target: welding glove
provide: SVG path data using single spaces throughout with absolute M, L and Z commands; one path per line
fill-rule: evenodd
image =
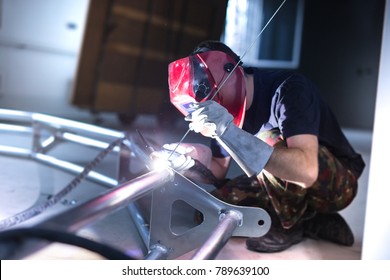
M 273 148 L 255 136 L 237 127 L 233 122 L 233 116 L 228 112 L 226 108 L 214 101 L 210 100 L 196 104 L 193 112 L 184 119 L 190 121 L 189 128 L 196 132 L 200 132 L 205 136 L 215 138 L 237 163 L 249 177 L 260 173 L 268 161 L 273 151 Z
M 197 133 L 201 133 L 205 136 L 215 138 L 218 136 L 222 135 L 227 126 L 233 121 L 233 117 L 225 108 L 214 101 L 210 100 L 200 103 L 193 104 L 192 108 L 196 109 L 184 119 L 187 121 L 190 121 L 189 128 Z
M 184 146 L 179 146 L 176 148 L 177 144 L 165 144 L 162 150 L 154 152 L 151 155 L 152 159 L 159 159 L 159 164 L 163 164 L 167 165 L 173 169 L 177 171 L 185 171 L 189 169 L 195 165 L 194 159 L 187 155 L 187 150 Z

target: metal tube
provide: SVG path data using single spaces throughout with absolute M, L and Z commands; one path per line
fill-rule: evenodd
M 130 203 L 128 206 L 129 213 L 134 222 L 135 225 L 139 233 L 142 240 L 147 247 L 148 245 L 150 232 L 147 224 L 145 220 L 141 214 L 140 213 L 138 207 L 134 204 L 136 203 Z
M 99 149 L 106 149 L 109 145 L 109 143 L 102 141 L 97 140 L 71 133 L 67 132 L 66 132 L 59 135 L 57 135 L 57 137 L 68 142 L 79 144 L 85 146 L 91 147 Z M 119 152 L 119 148 L 115 147 L 112 151 Z
M 242 214 L 237 211 L 232 210 L 222 213 L 220 217 L 220 222 L 206 241 L 197 251 L 192 258 L 194 260 L 206 260 L 215 259 L 218 254 L 221 250 L 226 244 L 229 239 L 232 235 L 234 231 L 240 224 L 242 220 Z
M 0 122 L 0 131 L 2 131 L 16 133 L 26 134 L 27 133 L 31 134 L 32 133 L 32 129 L 33 128 L 19 125 L 1 124 Z
M 25 125 L 20 125 L 0 124 L 0 130 L 28 133 L 34 137 L 34 140 L 32 149 L 27 149 L 5 146 L 0 145 L 0 154 L 34 160 L 47 166 L 54 167 L 72 174 L 78 174 L 83 171 L 83 167 L 66 161 L 61 160 L 45 154 L 51 147 L 55 145 L 57 140 L 79 144 L 100 149 L 104 149 L 111 145 L 105 141 L 114 139 L 122 139 L 125 133 L 69 120 L 63 119 L 41 114 L 10 110 L 0 109 L 0 119 L 12 120 L 14 122 L 23 122 Z M 52 223 L 56 228 L 70 230 L 75 230 L 84 224 L 99 218 L 104 215 L 120 207 L 127 202 L 121 201 L 118 202 L 117 196 L 121 196 L 125 193 L 129 194 L 128 200 L 134 200 L 149 190 L 162 184 L 173 178 L 173 173 L 166 170 L 161 172 L 152 172 L 144 177 L 142 176 L 122 185 L 111 191 L 89 202 L 74 208 L 70 211 L 41 223 L 36 226 L 45 227 L 50 227 Z M 130 203 L 129 208 L 131 214 L 143 240 L 147 246 L 148 240 L 149 232 L 136 207 Z M 116 187 L 119 181 L 92 170 L 87 174 L 86 178 L 109 187 Z M 132 152 L 143 160 L 148 159 L 143 152 L 138 146 L 128 141 L 127 145 L 132 148 Z M 41 130 L 48 132 L 43 135 L 49 137 L 42 141 L 41 136 Z M 119 147 L 115 147 L 113 152 L 117 152 L 122 156 Z M 102 208 L 107 208 L 102 211 L 98 206 L 101 202 L 103 204 Z M 126 191 L 127 185 L 131 185 L 131 191 Z M 86 212 L 84 216 L 76 211 Z M 164 256 L 164 252 L 159 252 L 160 256 Z M 120 176 L 121 180 L 127 176 Z M 72 221 L 79 225 L 72 225 Z M 33 126 L 33 129 L 26 126 Z M 123 162 L 128 162 L 128 158 Z M 154 251 L 152 255 L 157 255 Z M 87 136 L 93 136 L 93 139 Z M 73 218 L 68 220 L 69 216 Z
M 0 109 L 0 118 L 4 118 L 8 120 L 15 121 L 31 122 L 32 118 L 32 113 L 23 111 L 14 110 L 4 109 Z
M 12 147 L 8 146 L 0 145 L 0 155 L 1 155 L 24 158 L 28 159 L 30 157 L 31 151 L 28 149 L 20 148 L 16 147 Z
M 137 199 L 149 191 L 158 187 L 166 183 L 172 179 L 174 175 L 171 171 L 166 169 L 159 171 L 152 171 L 120 185 L 119 187 L 112 189 L 103 194 L 72 209 L 47 220 L 37 226 L 62 229 L 72 232 L 76 231 L 84 226 L 112 213 L 117 210 L 126 206 L 132 201 Z
M 152 171 L 123 184 L 116 188 L 112 189 L 101 195 L 67 211 L 59 214 L 35 225 L 35 227 L 40 228 L 56 229 L 60 231 L 64 230 L 68 232 L 74 232 L 80 229 L 84 226 L 96 221 L 126 206 L 132 201 L 137 199 L 146 193 L 164 184 L 173 179 L 174 173 L 166 169 L 161 171 Z M 4 252 L 0 249 L 0 257 L 3 259 L 22 259 L 29 255 L 38 251 L 50 244 L 50 242 L 43 240 L 29 239 L 12 249 L 12 252 Z
M 15 110 L 0 109 L 0 119 L 3 119 L 11 121 L 30 123 L 34 122 L 39 123 L 56 128 L 56 129 L 67 130 L 75 132 L 79 132 L 84 135 L 89 133 L 94 136 L 107 137 L 110 139 L 123 138 L 125 133 L 97 126 L 75 121 L 38 113 L 27 112 Z
M 58 159 L 54 157 L 39 153 L 34 153 L 30 155 L 32 160 L 33 159 L 40 163 L 44 164 L 48 166 L 57 168 L 60 170 L 65 171 L 71 174 L 78 174 L 83 171 L 83 167 L 69 162 Z M 111 187 L 117 186 L 118 184 L 117 180 L 105 175 L 95 171 L 90 171 L 87 175 L 88 179 L 101 184 Z
M 90 133 L 95 136 L 98 135 L 108 137 L 111 139 L 114 138 L 123 138 L 125 133 L 97 126 L 84 123 L 66 119 L 51 116 L 37 113 L 33 113 L 31 116 L 32 121 L 41 123 L 47 125 L 67 130 L 74 132 L 80 132 L 84 134 L 84 135 Z
M 41 114 L 12 110 L 0 109 L 0 120 L 6 120 L 16 122 L 23 122 L 25 125 L 3 124 L 0 123 L 0 131 L 21 132 L 28 132 L 33 138 L 33 145 L 32 149 L 28 149 L 10 146 L 0 145 L 0 155 L 12 156 L 34 160 L 47 165 L 73 174 L 77 174 L 83 170 L 83 167 L 44 154 L 56 144 L 57 140 L 61 140 L 95 148 L 102 149 L 107 148 L 112 140 L 121 139 L 124 137 L 125 133 L 92 125 Z M 118 181 L 114 179 L 94 171 L 90 171 L 87 178 L 93 181 L 110 187 L 114 187 L 118 185 Z M 42 142 L 41 135 L 41 130 L 48 130 L 50 136 Z M 113 152 L 119 152 L 119 147 L 114 147 Z M 93 139 L 87 136 L 87 135 L 95 137 Z M 28 125 L 34 128 L 27 127 Z
M 148 254 L 144 259 L 147 260 L 159 260 L 166 259 L 168 255 L 168 249 L 160 244 L 154 244 L 150 249 L 149 253 Z
M 32 159 L 38 162 L 46 165 L 50 167 L 53 167 L 71 174 L 78 174 L 83 171 L 83 167 L 66 161 L 61 160 L 51 156 L 39 153 L 33 153 L 27 149 L 11 147 L 0 145 L 0 155 L 10 156 L 15 157 L 27 159 Z M 110 177 L 94 171 L 90 171 L 87 175 L 87 179 L 91 180 L 97 183 L 102 184 L 106 186 L 113 187 L 118 185 L 118 181 Z

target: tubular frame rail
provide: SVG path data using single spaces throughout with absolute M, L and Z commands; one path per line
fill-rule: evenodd
M 106 192 L 64 212 L 53 216 L 33 226 L 42 229 L 56 228 L 68 233 L 75 233 L 83 227 L 111 214 L 119 209 L 127 207 L 134 223 L 148 251 L 144 259 L 173 259 L 193 250 L 198 249 L 192 259 L 211 259 L 215 258 L 231 236 L 255 237 L 264 235 L 269 229 L 271 224 L 270 218 L 264 209 L 235 206 L 219 201 L 202 188 L 169 168 L 159 171 L 151 169 L 149 156 L 136 140 L 126 133 L 97 126 L 42 114 L 11 110 L 0 109 L 0 132 L 26 135 L 31 137 L 31 147 L 17 147 L 6 145 L 0 145 L 0 155 L 32 160 L 75 175 L 76 183 L 84 178 L 110 188 Z M 68 142 L 90 147 L 102 151 L 107 150 L 114 141 L 118 141 L 112 151 L 118 158 L 117 178 L 111 177 L 79 165 L 49 155 L 50 151 L 60 143 Z M 204 220 L 194 225 L 186 226 L 177 231 L 172 223 L 176 204 L 187 204 L 204 215 Z M 0 242 L 0 255 L 1 259 L 16 258 L 23 258 L 47 245 L 48 242 L 34 240 L 23 242 L 11 250 L 3 250 Z M 148 193 L 152 193 L 150 220 L 147 221 L 135 202 Z M 148 169 L 141 176 L 136 176 L 130 170 L 131 161 L 135 161 Z

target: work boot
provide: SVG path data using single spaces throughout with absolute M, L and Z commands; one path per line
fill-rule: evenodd
M 313 219 L 309 220 L 304 223 L 304 236 L 314 239 L 321 239 L 342 245 L 347 246 L 352 246 L 354 242 L 354 236 L 352 231 L 342 216 L 338 213 L 326 214 L 317 213 L 317 215 Z
M 246 245 L 249 250 L 254 251 L 266 253 L 270 253 L 279 252 L 285 250 L 291 246 L 300 242 L 304 239 L 303 233 L 303 229 L 302 225 L 297 225 L 290 229 L 286 230 L 281 227 L 277 226 L 272 226 L 268 233 L 261 237 L 253 238 L 247 238 Z

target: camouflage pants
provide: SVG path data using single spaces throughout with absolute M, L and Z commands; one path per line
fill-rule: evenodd
M 245 175 L 240 176 L 230 180 L 215 191 L 214 195 L 222 200 L 235 205 L 260 207 L 275 214 L 279 219 L 281 225 L 285 228 L 290 228 L 299 221 L 306 211 L 315 211 L 321 213 L 331 213 L 336 212 L 344 208 L 350 204 L 356 195 L 357 191 L 357 177 L 325 147 L 320 145 L 318 154 L 319 162 L 319 173 L 318 178 L 312 187 L 305 189 L 295 184 L 287 182 L 276 177 L 264 170 L 256 179 L 256 176 L 249 178 Z M 277 147 L 286 144 L 277 130 L 265 132 L 257 136 L 270 145 Z

